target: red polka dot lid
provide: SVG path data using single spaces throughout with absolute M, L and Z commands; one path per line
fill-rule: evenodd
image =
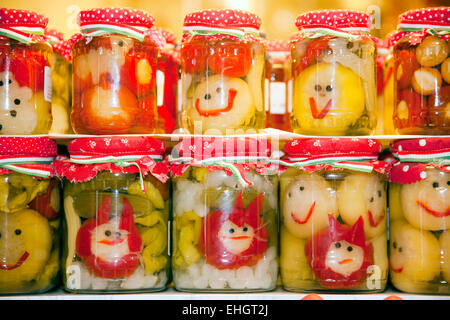
M 358 155 L 370 157 L 378 157 L 378 154 L 383 150 L 381 145 L 378 141 L 367 138 L 306 138 L 304 139 L 299 139 L 291 141 L 285 145 L 284 151 L 289 158 L 317 156 L 324 156 L 353 155 Z
M 405 25 L 419 25 L 442 26 L 450 26 L 450 7 L 431 7 L 429 8 L 425 8 L 412 10 L 405 12 L 399 16 L 399 20 L 398 22 L 400 26 Z
M 55 29 L 47 28 L 45 30 L 45 34 L 49 39 L 49 41 L 50 43 L 54 43 L 59 42 L 64 40 L 64 37 L 63 33 Z
M 10 27 L 19 26 L 24 26 L 35 27 L 45 29 L 48 23 L 48 18 L 40 14 L 27 10 L 23 10 L 4 8 L 0 8 L 0 26 L 6 26 Z
M 371 17 L 367 13 L 355 11 L 343 10 L 320 10 L 316 11 L 312 11 L 298 16 L 296 20 L 296 25 L 299 30 L 306 29 L 322 28 L 337 29 L 343 29 L 352 28 L 357 29 L 360 31 L 365 31 L 369 32 L 371 27 Z
M 267 52 L 289 52 L 291 48 L 290 47 L 290 42 L 285 40 L 282 40 L 277 39 L 273 40 L 267 40 L 265 43 Z
M 81 138 L 73 140 L 68 144 L 68 150 L 71 156 L 74 155 L 82 155 L 84 154 L 92 156 L 97 155 L 101 156 L 108 155 L 116 156 L 127 155 L 155 155 L 162 156 L 165 150 L 165 144 L 161 141 L 150 137 L 140 136 L 121 136 L 117 137 L 105 137 L 85 138 Z
M 18 137 L 2 136 L 0 139 L 0 156 L 6 156 L 21 155 L 43 157 L 55 157 L 57 154 L 57 147 L 56 143 L 52 140 L 46 137 Z
M 157 27 L 152 28 L 160 31 L 165 40 L 165 42 L 169 44 L 176 45 L 177 41 L 176 35 L 172 32 L 169 30 L 163 28 Z
M 81 27 L 87 25 L 106 23 L 111 23 L 124 24 L 130 26 L 151 28 L 154 23 L 154 18 L 148 13 L 144 11 L 130 8 L 97 8 L 81 11 L 78 16 L 78 22 Z
M 184 27 L 192 27 L 196 26 L 211 27 L 234 28 L 250 28 L 259 30 L 261 23 L 261 19 L 255 14 L 246 11 L 227 9 L 210 9 L 191 13 L 185 16 Z
M 398 159 L 391 168 L 389 175 L 391 181 L 397 183 L 407 184 L 416 182 L 427 178 L 426 168 L 431 166 L 435 168 L 446 172 L 450 172 L 450 138 L 422 138 L 418 139 L 402 140 L 395 142 L 391 145 L 391 149 L 394 156 Z
M 265 139 L 239 138 L 233 137 L 224 138 L 220 137 L 196 137 L 194 138 L 183 139 L 174 149 L 173 154 L 180 157 L 186 157 L 200 160 L 212 158 L 233 157 L 270 157 L 272 150 L 270 142 Z

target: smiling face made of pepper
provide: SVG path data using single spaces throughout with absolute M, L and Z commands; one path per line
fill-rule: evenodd
M 0 133 L 9 135 L 20 134 L 32 134 L 37 125 L 38 117 L 34 103 L 33 94 L 31 88 L 24 86 L 20 87 L 18 83 L 11 72 L 0 72 Z
M 305 251 L 308 262 L 321 285 L 327 288 L 333 288 L 337 289 L 358 287 L 366 277 L 366 271 L 369 266 L 373 264 L 373 247 L 366 239 L 364 235 L 363 221 L 360 217 L 353 226 L 341 225 L 331 214 L 329 217 L 329 228 L 316 234 L 308 240 L 305 247 Z
M 52 236 L 50 226 L 47 220 L 35 210 L 25 209 L 11 213 L 0 213 L 0 221 L 5 221 L 0 224 L 0 291 L 17 290 L 21 285 L 25 285 L 35 280 L 44 269 L 49 258 L 52 246 Z
M 111 201 L 111 197 L 105 196 L 99 206 L 96 218 L 87 219 L 79 230 L 77 235 L 76 244 L 76 253 L 86 264 L 89 270 L 99 277 L 104 278 L 116 279 L 130 276 L 136 269 L 139 265 L 140 254 L 143 248 L 141 237 L 134 223 L 133 210 L 131 205 L 127 198 L 123 197 L 123 207 L 121 217 L 110 217 Z
M 295 79 L 294 86 L 294 99 L 293 116 L 299 124 L 303 131 L 311 134 L 324 135 L 344 135 L 348 128 L 357 121 L 362 114 L 365 106 L 365 96 L 361 78 L 352 70 L 337 63 L 335 64 L 323 62 L 311 65 L 302 71 L 300 75 Z
M 315 174 L 309 175 L 301 175 L 288 186 L 284 200 L 284 204 L 282 213 L 283 217 L 283 222 L 289 232 L 296 237 L 301 238 L 309 238 L 315 233 L 328 227 L 328 215 L 330 214 L 336 218 L 338 214 L 335 193 L 330 183 L 320 176 Z
M 255 106 L 251 92 L 248 84 L 243 79 L 217 75 L 209 77 L 194 88 L 193 95 L 192 105 L 188 110 L 188 116 L 193 123 L 194 127 L 201 123 L 203 132 L 214 129 L 219 130 L 223 132 L 227 129 L 236 129 L 241 127 L 253 117 L 255 112 Z
M 340 215 L 343 221 L 349 225 L 353 225 L 362 216 L 364 223 L 364 229 L 365 233 L 368 238 L 373 238 L 383 233 L 386 229 L 386 194 L 385 187 L 382 181 L 377 175 L 362 173 L 355 173 L 346 177 L 337 190 L 337 199 Z
M 209 213 L 203 223 L 199 246 L 205 258 L 206 262 L 220 269 L 234 269 L 243 266 L 250 266 L 256 264 L 267 249 L 268 233 L 263 221 L 260 217 L 264 198 L 264 193 L 259 194 L 244 210 L 242 197 L 241 193 L 238 193 L 234 206 L 228 213 L 221 210 L 216 210 Z
M 415 227 L 421 229 L 434 231 L 450 229 L 450 173 L 437 170 L 428 170 L 426 179 L 413 183 L 404 185 L 400 193 L 403 212 L 409 223 Z

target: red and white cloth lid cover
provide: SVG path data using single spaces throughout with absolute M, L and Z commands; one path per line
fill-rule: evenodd
M 42 157 L 47 158 L 52 157 L 56 157 L 57 153 L 57 146 L 55 142 L 47 137 L 20 137 L 4 136 L 0 136 L 0 156 L 19 156 Z
M 45 34 L 49 39 L 49 41 L 51 44 L 65 40 L 64 39 L 64 37 L 63 33 L 55 29 L 50 28 L 46 28 L 45 30 Z
M 78 18 L 78 22 L 80 26 L 96 24 L 109 23 L 107 24 L 114 23 L 120 25 L 122 24 L 130 26 L 151 28 L 153 25 L 155 20 L 153 16 L 146 12 L 141 10 L 130 8 L 94 8 L 92 9 L 80 11 Z
M 272 151 L 272 147 L 270 143 L 267 139 L 263 139 L 232 137 L 194 137 L 185 139 L 176 145 L 172 152 L 174 161 L 177 158 L 192 158 L 193 160 L 200 161 L 207 159 L 220 159 L 227 158 L 232 159 L 238 157 L 244 158 L 243 162 L 252 158 L 270 158 Z
M 450 26 L 450 7 L 431 7 L 429 8 L 416 9 L 405 12 L 400 15 L 399 16 L 398 22 L 399 26 L 410 25 L 445 26 Z
M 24 26 L 26 25 L 30 27 L 42 28 L 43 33 L 48 23 L 48 18 L 38 13 L 32 11 L 6 8 L 0 8 L 0 26 L 6 26 L 10 27 L 19 26 Z
M 365 31 L 369 32 L 371 27 L 371 18 L 369 14 L 363 12 L 346 10 L 318 10 L 305 13 L 298 16 L 295 23 L 299 30 L 306 29 L 324 28 L 333 29 L 356 29 L 360 31 Z
M 68 150 L 70 155 L 105 156 L 113 156 L 140 155 L 144 156 L 147 155 L 161 157 L 165 151 L 165 146 L 164 142 L 150 137 L 138 136 L 118 136 L 114 137 L 104 137 L 82 138 L 72 140 L 68 145 Z
M 369 172 L 376 171 L 380 173 L 386 173 L 390 165 L 389 163 L 378 160 L 379 154 L 382 150 L 382 146 L 378 141 L 367 138 L 306 138 L 294 140 L 286 144 L 284 149 L 285 155 L 280 162 L 283 170 L 287 167 L 296 167 L 311 172 L 324 169 L 326 170 L 347 169 L 356 171 Z
M 177 41 L 176 35 L 172 32 L 169 30 L 159 27 L 153 27 L 153 29 L 160 31 L 165 40 L 165 42 L 169 44 L 176 45 Z
M 0 8 L 0 38 L 10 38 L 23 43 L 30 43 L 31 41 L 42 42 L 47 41 L 47 38 L 43 35 L 49 19 L 43 15 L 28 10 L 24 10 L 5 8 Z
M 450 172 L 450 138 L 422 138 L 420 139 L 412 139 L 396 141 L 391 146 L 392 153 L 397 159 L 390 170 L 389 177 L 392 182 L 406 184 L 417 182 L 421 180 L 426 179 L 427 175 L 425 169 L 431 166 L 445 172 Z
M 315 156 L 327 157 L 328 156 L 333 157 L 341 155 L 343 156 L 352 155 L 358 155 L 376 158 L 382 150 L 382 146 L 378 141 L 367 138 L 306 138 L 302 139 L 298 139 L 291 141 L 285 145 L 284 151 L 287 157 L 292 159 Z
M 168 181 L 169 167 L 165 161 L 156 161 L 163 159 L 163 154 L 165 150 L 165 144 L 161 141 L 150 137 L 128 136 L 117 136 L 115 137 L 103 137 L 83 138 L 75 139 L 68 144 L 68 150 L 70 155 L 70 159 L 62 159 L 54 162 L 55 171 L 62 177 L 76 183 L 88 181 L 92 179 L 100 172 L 105 171 L 122 174 L 127 173 L 139 173 L 142 181 L 142 177 L 150 173 L 162 182 Z
M 261 19 L 257 15 L 250 12 L 240 10 L 228 9 L 208 9 L 206 10 L 198 11 L 186 15 L 184 21 L 184 27 L 191 27 L 195 26 L 206 27 L 237 28 L 250 28 L 259 30 L 261 23 Z
M 290 42 L 285 40 L 275 39 L 273 40 L 266 40 L 265 42 L 266 48 L 266 52 L 290 52 L 291 49 Z
M 400 40 L 407 35 L 409 36 L 409 42 L 414 45 L 420 43 L 424 37 L 430 34 L 439 36 L 443 39 L 446 40 L 450 39 L 450 33 L 448 28 L 450 25 L 450 7 L 432 7 L 426 8 L 412 10 L 405 12 L 399 16 L 397 28 L 396 32 L 391 35 L 390 42 L 393 46 Z

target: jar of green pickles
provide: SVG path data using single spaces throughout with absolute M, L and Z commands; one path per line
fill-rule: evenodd
M 51 163 L 56 155 L 57 149 L 55 142 L 45 137 L 1 137 L 0 142 L 0 294 L 41 293 L 49 290 L 56 286 L 59 278 L 60 228 L 60 190 L 58 180 L 53 178 Z
M 203 137 L 182 140 L 173 150 L 171 158 L 171 172 L 173 180 L 173 252 L 172 263 L 175 288 L 182 291 L 201 292 L 239 292 L 266 291 L 274 289 L 277 281 L 278 269 L 277 248 L 278 244 L 277 203 L 278 186 L 277 167 L 268 162 L 271 152 L 271 145 L 265 140 L 237 138 L 211 138 Z
M 308 139 L 292 140 L 285 147 L 286 160 L 280 162 L 284 165 L 280 180 L 280 268 L 283 287 L 290 291 L 341 291 L 382 292 L 386 287 L 388 272 L 387 239 L 387 212 L 386 201 L 387 184 L 385 173 L 389 167 L 387 163 L 377 160 L 382 145 L 371 139 L 333 139 Z
M 390 276 L 392 284 L 398 289 L 405 292 L 416 293 L 449 294 L 450 290 L 450 163 L 448 156 L 450 149 L 450 138 L 424 138 L 398 141 L 392 145 L 393 153 L 397 159 L 389 173 L 390 177 L 389 195 L 390 219 Z
M 68 146 L 70 158 L 55 162 L 56 169 L 64 181 L 64 199 L 65 219 L 63 235 L 63 270 L 64 288 L 71 292 L 123 292 L 156 291 L 165 289 L 168 280 L 169 266 L 168 226 L 170 202 L 168 179 L 168 167 L 162 159 L 165 147 L 163 142 L 147 137 L 121 137 L 83 138 L 71 141 Z

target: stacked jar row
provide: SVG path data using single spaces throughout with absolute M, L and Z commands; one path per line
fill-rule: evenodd
M 332 136 L 384 134 L 424 134 L 447 135 L 449 131 L 449 47 L 447 30 L 450 12 L 447 6 L 409 11 L 400 16 L 398 28 L 390 37 L 392 67 L 385 79 L 381 71 L 376 71 L 377 50 L 374 39 L 370 34 L 371 17 L 364 13 L 342 10 L 314 11 L 300 15 L 295 23 L 299 30 L 289 42 L 267 42 L 259 36 L 260 18 L 252 13 L 229 9 L 194 12 L 185 17 L 182 43 L 179 51 L 175 48 L 176 38 L 170 32 L 153 27 L 154 18 L 142 10 L 109 8 L 80 11 L 78 20 L 81 32 L 63 42 L 61 33 L 46 29 L 48 19 L 33 12 L 22 10 L 0 9 L 0 25 L 11 31 L 0 37 L 1 106 L 0 129 L 1 134 L 48 134 L 71 133 L 96 135 L 172 133 L 177 128 L 191 133 L 220 134 L 253 133 L 267 126 L 303 134 Z M 377 87 L 382 94 L 384 82 L 391 84 L 385 86 L 386 104 L 377 108 Z M 18 22 L 37 31 L 13 31 Z
M 395 287 L 405 292 L 449 294 L 450 267 L 449 200 L 450 181 L 448 159 L 450 139 L 436 138 L 399 141 L 390 146 L 397 159 L 393 164 L 379 160 L 381 145 L 372 139 L 303 139 L 291 141 L 284 147 L 285 157 L 277 159 L 268 140 L 245 138 L 218 138 L 206 137 L 186 139 L 176 145 L 167 157 L 165 143 L 149 137 L 122 136 L 75 139 L 68 144 L 69 156 L 56 156 L 56 143 L 44 137 L 0 138 L 0 149 L 3 198 L 0 210 L 0 292 L 4 294 L 46 291 L 56 286 L 61 271 L 64 288 L 71 292 L 134 292 L 163 290 L 173 281 L 176 289 L 184 291 L 226 292 L 267 291 L 275 289 L 279 275 L 283 287 L 290 291 L 345 291 L 380 292 L 386 288 L 388 276 Z M 60 207 L 64 208 L 63 220 L 60 214 Z M 390 214 L 386 211 L 388 198 Z

